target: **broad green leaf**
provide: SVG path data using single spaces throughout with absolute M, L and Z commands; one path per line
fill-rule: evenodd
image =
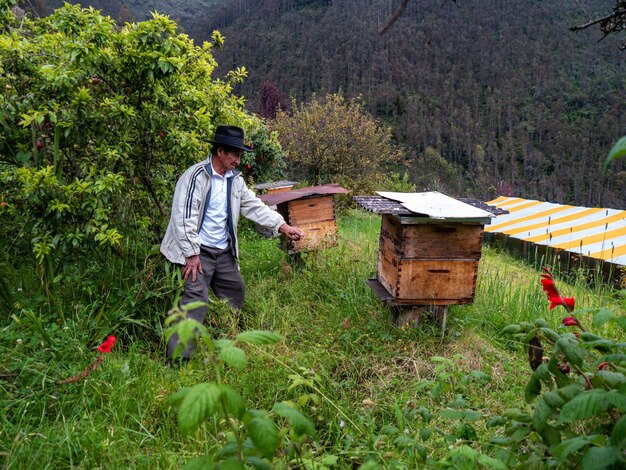
M 620 453 L 617 449 L 610 447 L 590 447 L 585 453 L 582 460 L 582 466 L 583 470 L 597 470 L 604 469 L 611 466 L 619 461 L 621 457 Z
M 601 363 L 601 362 L 620 363 L 626 363 L 626 354 L 609 354 L 602 356 L 595 361 L 595 365 L 597 365 Z
M 429 428 L 421 428 L 419 432 L 420 438 L 424 441 L 428 440 L 432 434 L 432 430 Z
M 533 425 L 537 431 L 541 431 L 546 425 L 548 420 L 551 416 L 553 411 L 546 403 L 543 399 L 536 400 L 533 416 Z
M 271 470 L 272 468 L 270 464 L 266 461 L 259 457 L 253 456 L 248 456 L 244 458 L 246 462 L 247 463 L 255 469 L 258 470 Z
M 573 334 L 567 334 L 560 337 L 556 342 L 556 347 L 561 351 L 562 351 L 565 357 L 570 364 L 578 366 L 582 365 L 584 359 L 585 353 L 583 349 L 576 338 Z
M 612 311 L 604 307 L 602 307 L 594 314 L 593 319 L 593 326 L 598 327 L 613 319 L 614 315 Z
M 213 470 L 214 466 L 212 458 L 208 456 L 204 456 L 202 457 L 194 458 L 188 461 L 183 468 L 183 470 Z
M 234 388 L 229 385 L 225 384 L 221 384 L 219 385 L 221 392 L 221 398 L 227 411 L 231 414 L 238 419 L 242 419 L 246 411 L 244 399 L 241 396 Z
M 272 420 L 265 417 L 254 417 L 244 422 L 249 435 L 255 446 L 262 455 L 271 460 L 275 455 L 278 444 L 278 433 L 275 425 Z
M 183 432 L 190 432 L 194 430 L 218 409 L 220 396 L 220 390 L 217 384 L 213 383 L 201 383 L 190 388 L 179 406 L 178 417 L 178 422 L 180 427 Z
M 259 330 L 249 330 L 238 334 L 235 338 L 239 341 L 255 345 L 261 345 L 272 344 L 277 342 L 281 340 L 281 336 L 275 333 L 269 331 Z
M 554 456 L 558 458 L 562 463 L 566 460 L 569 455 L 583 448 L 589 444 L 589 440 L 584 437 L 578 436 L 564 441 L 560 444 L 555 447 L 552 452 Z
M 312 422 L 296 409 L 285 402 L 283 402 L 274 404 L 273 410 L 276 414 L 286 419 L 289 424 L 297 435 L 300 436 L 307 434 L 312 437 L 315 437 L 315 429 Z
M 246 470 L 245 464 L 235 457 L 220 462 L 220 467 L 219 465 L 220 470 Z
M 622 385 L 626 383 L 626 376 L 619 372 L 614 372 L 606 370 L 600 370 L 595 374 L 595 378 L 600 379 L 603 383 L 611 388 L 618 388 Z
M 563 406 L 565 402 L 556 389 L 545 393 L 542 397 L 547 405 L 554 409 L 559 409 Z
M 584 389 L 581 385 L 577 383 L 573 383 L 559 389 L 558 388 L 558 392 L 565 400 L 570 400 L 584 391 Z
M 623 411 L 626 411 L 626 394 L 622 393 L 624 391 L 612 390 L 605 395 L 609 403 L 615 407 Z
M 541 383 L 537 376 L 534 373 L 530 378 L 526 386 L 524 391 L 525 397 L 526 402 L 531 403 L 541 392 Z M 546 364 L 541 364 L 544 365 Z
M 175 407 L 179 407 L 189 390 L 189 388 L 185 388 L 169 396 L 167 400 L 170 405 L 171 406 Z
M 619 158 L 623 158 L 626 154 L 626 135 L 617 141 L 617 142 L 612 148 L 609 153 L 605 162 L 605 168 L 607 168 L 610 163 L 614 160 Z
M 626 414 L 622 416 L 614 426 L 610 437 L 609 442 L 613 447 L 620 448 L 626 448 Z
M 478 458 L 477 462 L 484 467 L 493 469 L 498 470 L 507 470 L 509 467 L 502 461 L 492 457 L 482 454 Z
M 507 418 L 506 418 L 502 416 L 495 416 L 493 417 L 487 421 L 486 426 L 488 428 L 498 426 L 502 426 L 507 424 Z
M 194 301 L 196 302 L 191 302 L 181 306 L 180 308 L 185 312 L 188 312 L 195 309 L 203 307 L 207 307 L 209 304 L 206 302 L 198 301 Z
M 561 434 L 557 429 L 550 425 L 546 425 L 539 434 L 543 440 L 546 447 L 551 448 L 561 443 Z
M 616 317 L 615 321 L 622 330 L 622 331 L 626 332 L 626 316 L 621 316 L 617 318 Z
M 507 326 L 502 329 L 501 334 L 502 335 L 507 335 L 514 334 L 518 333 L 522 331 L 522 328 L 519 326 L 521 325 L 513 324 Z
M 475 463 L 479 455 L 479 452 L 467 445 L 462 445 L 455 448 L 450 451 L 449 454 L 453 461 L 459 458 L 470 460 L 470 461 Z
M 576 396 L 570 401 L 564 405 L 559 415 L 558 424 L 561 424 L 591 417 L 608 408 L 607 392 L 604 390 L 593 389 L 582 393 Z
M 243 370 L 247 363 L 247 356 L 245 352 L 241 349 L 237 347 L 233 346 L 229 346 L 221 349 L 219 355 L 220 360 L 233 367 L 238 370 Z

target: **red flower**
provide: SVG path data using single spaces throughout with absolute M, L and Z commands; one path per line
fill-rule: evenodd
M 609 363 L 607 362 L 603 362 L 599 364 L 598 367 L 599 370 L 603 370 L 609 368 Z
M 542 269 L 546 272 L 541 275 L 541 281 L 542 287 L 547 296 L 550 303 L 550 309 L 554 309 L 559 304 L 571 312 L 575 309 L 575 299 L 572 297 L 562 297 L 555 285 L 553 276 L 547 268 Z
M 575 318 L 571 317 L 567 317 L 563 319 L 562 322 L 564 326 L 576 326 L 578 323 Z
M 114 336 L 108 336 L 106 340 L 96 349 L 102 353 L 110 353 L 116 341 L 116 337 Z
M 1 201 L 3 202 L 0 202 L 0 206 L 3 208 L 4 208 L 8 205 L 7 204 L 5 201 Z
M 558 296 L 560 297 L 555 297 L 549 298 L 550 304 L 550 309 L 552 309 L 559 305 L 563 306 L 569 311 L 573 311 L 575 304 L 575 299 L 572 297 L 562 297 Z

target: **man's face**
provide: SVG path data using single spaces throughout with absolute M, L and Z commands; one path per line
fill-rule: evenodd
M 222 148 L 218 149 L 218 155 L 222 164 L 224 171 L 234 170 L 240 163 L 244 152 L 242 150 L 232 149 L 227 150 Z

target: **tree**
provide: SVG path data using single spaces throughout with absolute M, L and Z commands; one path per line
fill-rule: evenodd
M 0 48 L 1 68 L 0 125 L 3 129 L 0 139 L 0 239 L 11 240 L 12 259 L 28 260 L 31 249 L 46 281 L 52 281 L 66 267 L 81 259 L 81 267 L 101 261 L 105 271 L 109 254 L 124 256 L 124 250 L 133 250 L 138 261 L 162 235 L 176 178 L 188 165 L 205 158 L 209 151 L 208 139 L 218 123 L 238 124 L 271 148 L 278 145 L 259 120 L 245 112 L 242 98 L 232 94 L 232 86 L 246 77 L 245 69 L 233 70 L 223 81 L 211 77 L 217 64 L 211 53 L 224 42 L 216 31 L 211 42 L 196 47 L 188 37 L 177 32 L 174 22 L 156 13 L 151 20 L 119 27 L 110 19 L 93 10 L 67 4 L 47 18 L 17 18 L 11 9 L 16 1 L 2 0 L 0 4 Z
M 341 94 L 330 94 L 323 98 L 314 96 L 310 102 L 298 105 L 294 103 L 292 116 L 280 110 L 271 126 L 277 130 L 287 156 L 287 161 L 290 174 L 314 184 L 323 184 L 337 182 L 357 193 L 370 193 L 377 189 L 389 170 L 400 163 L 401 154 L 392 142 L 390 130 L 384 127 L 365 111 L 358 100 L 346 101 Z

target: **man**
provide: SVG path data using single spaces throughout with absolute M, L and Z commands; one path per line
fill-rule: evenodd
M 180 305 L 197 301 L 208 302 L 209 287 L 219 299 L 226 299 L 235 310 L 243 307 L 245 288 L 238 266 L 237 224 L 240 213 L 260 225 L 298 241 L 305 235 L 301 229 L 286 224 L 282 216 L 268 207 L 247 187 L 241 174 L 236 169 L 244 152 L 253 150 L 244 143 L 244 130 L 234 126 L 217 126 L 214 138 L 210 141 L 213 145 L 210 157 L 186 170 L 177 182 L 169 224 L 160 250 L 171 262 L 183 265 L 182 273 L 186 283 Z M 188 316 L 202 323 L 207 313 L 207 306 L 188 311 Z M 167 357 L 171 362 L 178 340 L 177 335 L 172 335 L 167 345 Z M 189 344 L 182 354 L 183 358 L 188 359 L 193 346 Z

